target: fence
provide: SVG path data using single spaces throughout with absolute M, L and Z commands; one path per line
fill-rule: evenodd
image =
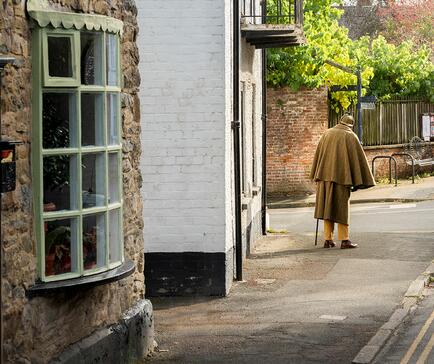
M 369 110 L 362 110 L 363 130 L 363 145 L 368 146 L 400 144 L 408 143 L 413 136 L 421 136 L 421 114 L 425 113 L 434 112 L 434 104 L 420 100 L 394 99 L 377 103 L 375 109 Z M 336 125 L 343 112 L 338 113 L 329 107 L 329 127 Z M 358 130 L 358 124 L 356 107 L 352 106 L 348 111 L 352 113 L 356 119 L 354 130 Z

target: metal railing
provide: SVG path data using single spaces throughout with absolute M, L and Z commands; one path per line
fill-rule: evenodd
M 241 12 L 241 19 L 246 22 L 254 24 L 303 24 L 303 0 L 241 0 L 240 8 Z
M 375 156 L 372 160 L 372 174 L 374 177 L 375 179 L 375 161 L 378 159 L 388 159 L 389 161 L 389 179 L 391 185 L 392 183 L 392 169 L 391 164 L 392 160 L 394 162 L 395 182 L 395 188 L 397 185 L 397 164 L 396 160 L 393 156 L 389 156 L 379 155 L 380 156 Z

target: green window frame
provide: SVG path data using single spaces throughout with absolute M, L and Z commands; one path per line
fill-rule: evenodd
M 80 40 L 78 32 L 74 31 L 59 30 L 58 29 L 48 32 L 45 31 L 45 34 L 42 38 L 43 60 L 44 58 L 43 68 L 44 85 L 48 87 L 50 86 L 54 87 L 67 86 L 80 86 L 80 81 L 79 77 L 80 73 L 80 67 L 79 48 Z M 48 53 L 49 48 L 48 43 L 48 39 L 65 39 L 69 40 L 71 56 L 71 77 L 60 77 L 50 76 L 49 70 Z
M 114 32 L 99 30 L 56 29 L 49 27 L 34 27 L 32 36 L 33 106 L 32 170 L 34 185 L 35 228 L 37 241 L 38 277 L 43 282 L 63 280 L 96 274 L 118 267 L 124 262 L 122 177 L 120 48 L 119 35 Z

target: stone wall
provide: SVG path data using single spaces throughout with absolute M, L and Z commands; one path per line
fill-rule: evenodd
M 314 187 L 309 180 L 309 176 L 311 165 L 317 145 L 321 136 L 328 126 L 328 108 L 327 87 L 317 89 L 308 89 L 304 88 L 299 91 L 293 91 L 288 88 L 268 88 L 267 95 L 267 194 L 272 195 L 301 194 L 313 191 Z
M 31 135 L 31 77 L 32 71 L 30 55 L 31 39 L 30 23 L 25 14 L 25 0 L 2 1 L 0 15 L 0 54 L 13 56 L 18 59 L 18 66 L 7 68 L 3 82 L 1 106 L 2 112 L 2 137 L 24 142 L 18 147 L 17 174 L 17 187 L 14 192 L 2 194 L 2 243 L 4 255 L 1 269 L 3 281 L 4 357 L 9 363 L 44 363 L 58 354 L 70 344 L 90 334 L 98 328 L 117 322 L 123 312 L 144 296 L 144 253 L 142 231 L 142 201 L 140 197 L 141 178 L 139 169 L 140 147 L 140 123 L 138 89 L 140 81 L 138 70 L 138 50 L 135 43 L 138 30 L 136 19 L 136 8 L 133 1 L 93 1 L 67 0 L 55 1 L 72 10 L 108 15 L 124 21 L 124 33 L 121 40 L 122 70 L 124 84 L 122 98 L 124 215 L 125 257 L 134 261 L 136 265 L 136 273 L 123 280 L 81 292 L 28 299 L 25 294 L 26 289 L 36 282 L 36 245 L 33 224 L 32 199 L 32 180 L 30 167 Z

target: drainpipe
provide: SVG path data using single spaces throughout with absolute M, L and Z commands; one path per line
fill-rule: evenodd
M 239 66 L 240 22 L 240 17 L 239 0 L 234 0 L 233 7 L 233 119 L 232 123 L 233 137 L 234 161 L 234 179 L 235 221 L 235 236 L 236 270 L 236 281 L 242 281 L 242 243 L 241 220 L 241 189 L 240 166 L 241 161 L 240 154 L 240 131 L 239 108 Z
M 265 48 L 262 51 L 262 113 L 261 117 L 262 123 L 262 192 L 261 206 L 262 228 L 262 234 L 265 235 L 267 234 L 267 218 L 266 220 L 267 212 L 266 208 L 267 204 L 267 198 L 266 177 L 267 167 L 266 162 L 267 152 L 266 154 L 267 142 L 267 109 L 266 111 L 267 103 L 267 83 L 266 79 L 267 75 L 267 53 Z
M 267 137 L 267 109 L 267 79 L 266 81 L 267 73 L 267 52 L 265 48 L 262 51 L 262 113 L 261 117 L 262 125 L 262 191 L 261 208 L 262 230 L 262 234 L 265 235 L 267 234 L 267 212 L 266 208 L 267 202 L 266 174 L 266 159 Z M 265 24 L 266 22 L 266 16 L 267 10 L 266 5 L 266 1 L 264 0 L 261 5 L 262 5 L 262 23 Z
M 1 268 L 0 277 L 0 306 L 1 304 L 0 311 L 0 363 L 3 363 L 3 310 L 2 281 L 2 270 Z M 0 108 L 1 106 L 1 97 L 2 83 L 2 79 L 4 68 L 7 64 L 12 64 L 15 62 L 15 58 L 9 57 L 0 56 Z M 0 267 L 3 267 L 3 242 L 0 238 Z M 2 201 L 1 197 L 2 195 L 0 192 L 0 236 L 1 238 L 1 226 L 2 222 L 1 218 L 2 212 Z M 1 107 L 0 110 L 0 141 L 1 139 L 1 128 L 2 124 L 1 117 Z M 0 167 L 0 184 L 3 179 Z

